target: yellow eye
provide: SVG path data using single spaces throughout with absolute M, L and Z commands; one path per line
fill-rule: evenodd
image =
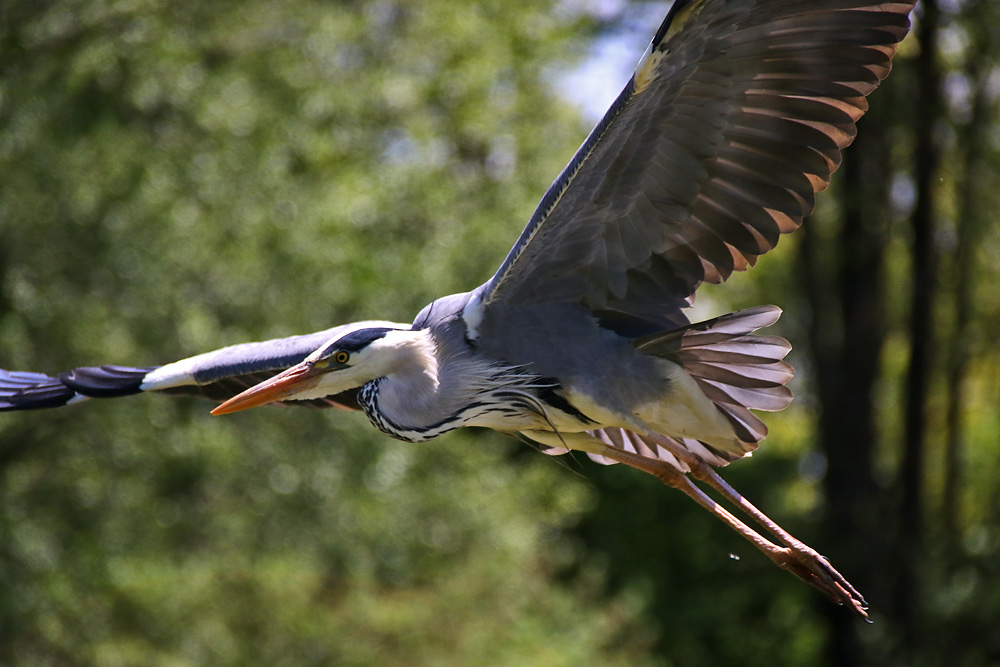
M 350 356 L 348 352 L 344 351 L 338 351 L 333 355 L 333 359 L 336 363 L 343 364 L 349 360 Z

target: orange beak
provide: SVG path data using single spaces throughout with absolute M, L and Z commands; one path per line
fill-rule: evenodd
M 210 412 L 214 415 L 223 415 L 268 404 L 277 401 L 285 400 L 292 396 L 315 386 L 321 375 L 321 371 L 315 370 L 311 364 L 302 363 L 292 367 L 270 379 L 256 385 L 221 404 Z

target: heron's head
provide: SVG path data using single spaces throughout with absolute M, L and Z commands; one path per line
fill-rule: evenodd
M 428 332 L 376 327 L 355 330 L 327 342 L 300 363 L 228 400 L 214 409 L 212 415 L 226 414 L 278 401 L 305 400 L 328 397 L 361 386 L 374 379 L 410 369 L 425 373 L 433 357 L 433 342 Z

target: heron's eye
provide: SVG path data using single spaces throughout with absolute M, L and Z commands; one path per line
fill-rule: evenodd
M 338 351 L 333 355 L 333 359 L 336 363 L 340 364 L 344 364 L 349 360 L 350 356 L 348 352 L 344 351 Z

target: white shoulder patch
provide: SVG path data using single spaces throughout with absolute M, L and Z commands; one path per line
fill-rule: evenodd
M 469 339 L 475 340 L 480 336 L 479 327 L 482 323 L 484 315 L 484 305 L 480 294 L 477 294 L 467 302 L 462 311 L 461 316 L 466 325 Z

